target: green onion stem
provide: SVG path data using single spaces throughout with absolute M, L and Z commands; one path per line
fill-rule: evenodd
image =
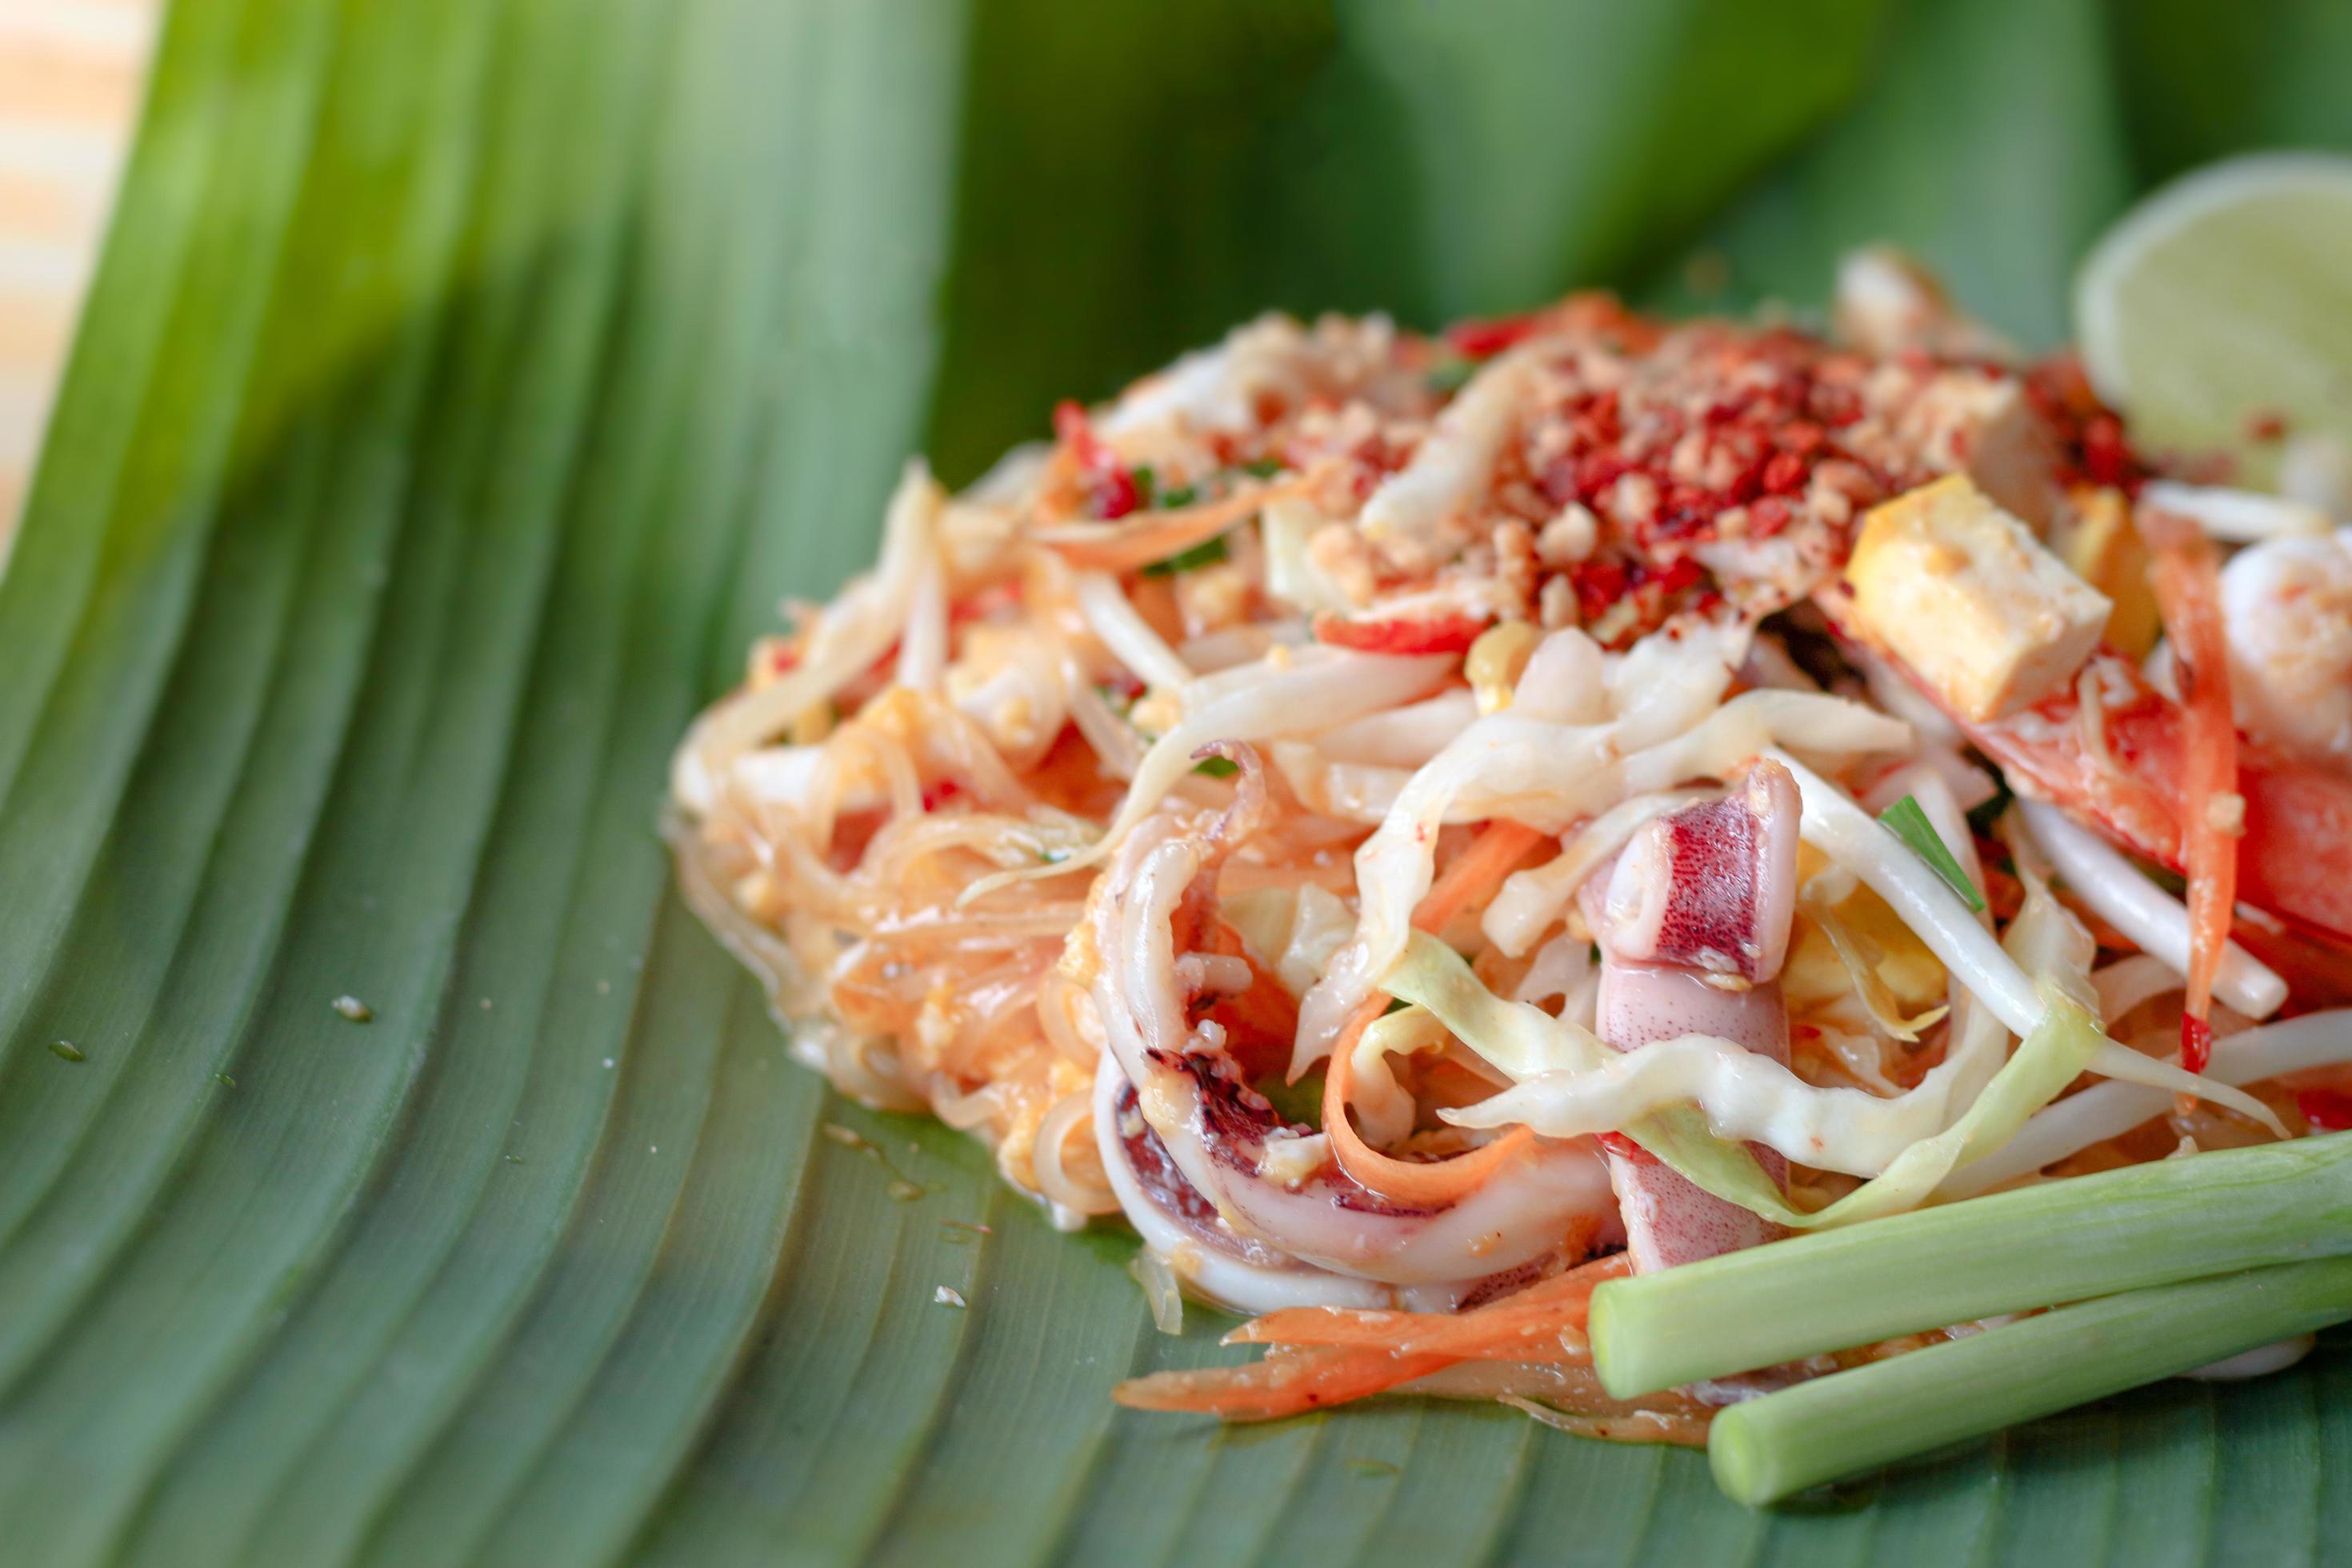
M 1714 1418 L 1708 1444 L 1711 1468 L 1724 1493 L 1743 1504 L 1762 1505 L 1807 1488 L 2032 1419 L 2352 1318 L 2352 1258 L 2336 1258 L 2201 1279 L 2088 1301 L 1803 1384 L 1724 1409 Z
M 2160 1161 L 1864 1222 L 1602 1285 L 1592 1299 L 1590 1335 L 1601 1383 L 1619 1398 L 1994 1315 L 2238 1270 L 2352 1253 L 2352 1133 Z

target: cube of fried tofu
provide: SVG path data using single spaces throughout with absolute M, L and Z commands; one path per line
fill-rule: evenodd
M 2073 572 L 2110 600 L 2114 607 L 2105 632 L 2105 640 L 2111 648 L 2135 660 L 2146 658 L 2161 635 L 2160 611 L 2149 579 L 2150 556 L 2133 522 L 2129 500 L 2115 488 L 2084 486 L 2072 491 L 2070 514 L 2053 531 L 2053 546 Z
M 1952 368 L 1937 374 L 1922 385 L 1898 420 L 1898 431 L 1937 469 L 1963 473 L 2000 506 L 2023 520 L 2037 532 L 2046 531 L 2058 510 L 2059 489 L 2052 478 L 2056 454 L 2020 382 L 2013 376 L 1969 368 Z
M 1906 664 L 1958 716 L 1972 722 L 1998 719 L 2031 705 L 2068 681 L 2097 645 L 2113 606 L 2040 542 L 2022 521 L 2000 508 L 1964 475 L 1952 475 L 1874 508 L 1864 518 L 1845 572 L 1862 628 Z

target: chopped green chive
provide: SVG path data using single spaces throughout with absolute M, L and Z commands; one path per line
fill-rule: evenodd
M 86 1054 L 69 1041 L 60 1039 L 51 1042 L 49 1048 L 54 1055 L 66 1061 L 79 1063 L 87 1060 Z
M 1153 510 L 1159 503 L 1155 468 L 1150 464 L 1138 464 L 1129 470 L 1129 477 L 1135 491 L 1137 510 Z
M 1157 505 L 1163 510 L 1173 510 L 1190 506 L 1199 500 L 1198 487 L 1188 484 L 1173 488 L 1160 495 Z
M 1194 765 L 1193 772 L 1213 777 L 1222 778 L 1234 776 L 1239 771 L 1238 764 L 1229 758 L 1215 755 Z
M 1202 568 L 1226 560 L 1229 552 L 1225 536 L 1220 535 L 1189 549 L 1142 568 L 1142 574 L 1149 577 L 1166 577 Z
M 1984 900 L 1932 826 L 1916 798 L 1907 794 L 1880 815 L 1879 820 L 1948 883 L 1973 912 L 1985 910 Z
M 1284 470 L 1285 465 L 1278 459 L 1268 458 L 1250 461 L 1236 466 L 1239 472 L 1262 479 L 1269 479 Z

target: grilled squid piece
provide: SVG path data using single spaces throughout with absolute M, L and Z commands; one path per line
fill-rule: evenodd
M 1297 1306 L 1381 1308 L 1396 1304 L 1387 1287 L 1307 1264 L 1254 1237 L 1236 1232 L 1174 1163 L 1166 1145 L 1141 1115 L 1138 1094 L 1115 1057 L 1106 1052 L 1097 1068 L 1092 1118 L 1102 1163 L 1123 1212 L 1143 1240 L 1194 1293 L 1233 1310 L 1255 1314 Z
M 1787 1017 L 1777 980 L 1787 948 L 1794 905 L 1800 803 L 1795 782 L 1782 766 L 1766 760 L 1752 766 L 1733 794 L 1655 818 L 1636 834 L 1605 882 L 1588 883 L 1585 905 L 1602 953 L 1596 1032 L 1622 1052 L 1690 1034 L 1720 1036 L 1783 1065 L 1789 1058 Z M 1705 1192 L 1626 1139 L 1610 1142 L 1609 1164 L 1636 1272 L 1668 1268 L 1775 1239 L 1779 1228 L 1748 1211 Z M 1787 1161 L 1772 1150 L 1754 1148 L 1768 1173 L 1785 1185 Z
M 1464 1299 L 1494 1278 L 1610 1237 L 1615 1229 L 1608 1177 L 1596 1147 L 1587 1141 L 1541 1142 L 1466 1198 L 1434 1209 L 1393 1204 L 1353 1181 L 1327 1158 L 1314 1129 L 1289 1124 L 1250 1086 L 1218 1023 L 1194 1017 L 1192 1002 L 1205 992 L 1247 983 L 1245 965 L 1188 950 L 1202 925 L 1220 861 L 1255 823 L 1264 797 L 1258 762 L 1245 746 L 1223 749 L 1242 765 L 1235 806 L 1201 826 L 1163 810 L 1130 833 L 1089 896 L 1089 913 L 1073 938 L 1074 968 L 1084 969 L 1111 1058 L 1133 1093 L 1132 1105 L 1115 1084 L 1098 1089 L 1097 1137 L 1123 1206 L 1148 1238 L 1191 1227 L 1195 1240 L 1214 1239 L 1220 1261 L 1279 1274 L 1294 1262 L 1421 1292 L 1420 1300 Z M 1182 1201 L 1186 1188 L 1206 1205 L 1207 1215 Z

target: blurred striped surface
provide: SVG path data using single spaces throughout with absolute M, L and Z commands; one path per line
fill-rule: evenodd
M 161 6 L 160 0 L 0 0 L 0 542 L 8 538 L 23 504 L 42 428 L 95 258 L 118 175 L 133 131 L 142 80 Z

